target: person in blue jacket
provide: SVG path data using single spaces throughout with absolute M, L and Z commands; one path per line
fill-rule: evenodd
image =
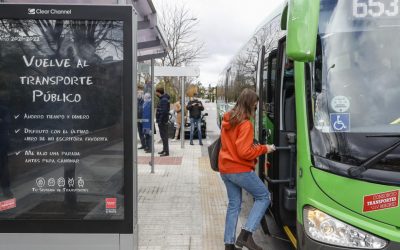
M 151 126 L 152 115 L 151 104 L 151 94 L 147 92 L 144 96 L 142 120 L 142 126 L 143 132 L 145 139 L 145 152 L 147 153 L 151 153 L 152 151 L 151 135 L 152 131 Z
M 159 151 L 160 156 L 167 156 L 169 155 L 168 134 L 168 122 L 169 118 L 170 102 L 169 100 L 170 98 L 168 94 L 164 93 L 164 88 L 159 86 L 156 90 L 156 94 L 160 99 L 159 103 L 157 107 L 156 116 L 156 122 L 158 123 L 160 134 L 162 141 L 163 145 L 163 149 L 160 153 Z

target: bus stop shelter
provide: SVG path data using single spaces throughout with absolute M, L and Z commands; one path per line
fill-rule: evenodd
M 41 0 L 39 5 L 37 1 L 19 0 L 1 0 L 0 15 L 2 22 L 0 26 L 0 59 L 8 63 L 0 65 L 1 85 L 0 94 L 2 114 L 10 132 L 7 139 L 10 143 L 6 153 L 7 164 L 1 167 L 9 171 L 8 185 L 0 192 L 0 240 L 3 249 L 62 250 L 72 249 L 79 250 L 125 250 L 138 248 L 137 187 L 137 126 L 136 109 L 137 61 L 159 58 L 165 51 L 165 40 L 157 27 L 156 11 L 150 0 L 116 0 L 72 0 L 66 5 L 64 0 Z M 72 88 L 70 84 L 79 82 L 80 86 Z

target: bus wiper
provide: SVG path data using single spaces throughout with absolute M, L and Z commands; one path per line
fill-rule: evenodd
M 399 140 L 389 147 L 379 152 L 368 159 L 360 165 L 358 166 L 352 167 L 348 169 L 348 174 L 352 177 L 357 177 L 361 175 L 364 172 L 384 158 L 385 156 L 395 149 L 400 145 L 400 140 Z M 367 136 L 370 137 L 400 137 L 400 135 L 374 135 L 372 136 Z

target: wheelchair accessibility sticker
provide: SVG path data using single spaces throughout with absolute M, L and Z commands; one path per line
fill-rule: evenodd
M 330 116 L 330 121 L 333 132 L 349 132 L 350 130 L 350 114 L 348 113 L 331 113 Z

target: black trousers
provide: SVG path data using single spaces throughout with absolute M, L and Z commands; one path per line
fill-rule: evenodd
M 167 153 L 169 153 L 168 136 L 168 123 L 158 123 L 159 130 L 163 145 L 163 151 Z
M 143 126 L 142 122 L 138 122 L 137 124 L 139 137 L 140 138 L 141 146 L 144 147 L 146 146 L 145 137 L 144 133 L 143 132 Z

